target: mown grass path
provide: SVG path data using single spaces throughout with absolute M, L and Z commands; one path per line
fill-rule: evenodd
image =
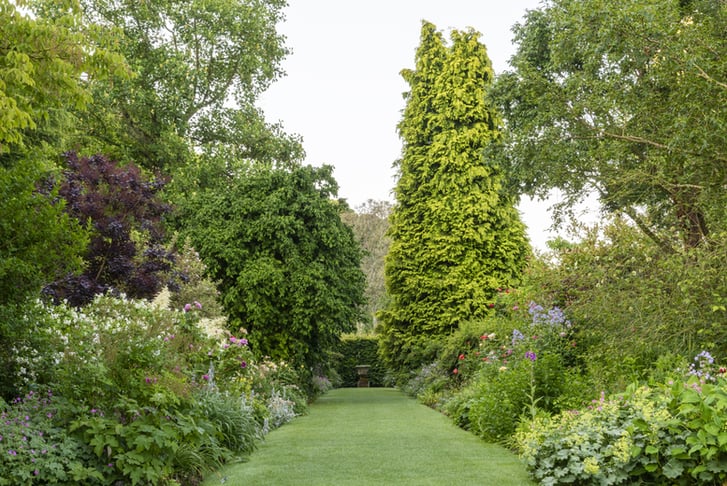
M 531 484 L 523 466 L 515 455 L 500 446 L 486 443 L 453 425 L 447 418 L 394 389 L 376 388 L 333 389 L 310 406 L 309 414 L 299 418 L 268 435 L 265 441 L 246 463 L 232 465 L 208 477 L 205 486 L 221 484 L 251 486 L 406 485 L 466 485 L 519 486 Z

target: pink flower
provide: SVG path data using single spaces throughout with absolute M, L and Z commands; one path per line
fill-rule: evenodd
M 194 301 L 194 304 L 197 309 L 202 309 L 202 304 L 200 302 L 196 301 Z
M 210 378 L 208 374 L 205 374 L 202 376 L 203 380 L 208 381 L 209 381 Z
M 192 307 L 191 304 L 187 303 L 186 305 L 185 303 L 184 309 L 183 309 L 185 313 L 190 311 Z
M 458 369 L 456 367 L 453 371 L 453 375 L 454 373 L 455 375 L 459 373 Z

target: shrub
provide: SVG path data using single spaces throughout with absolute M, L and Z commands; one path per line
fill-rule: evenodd
M 723 484 L 727 475 L 727 382 L 722 374 L 714 373 L 710 379 L 696 374 L 683 375 L 653 387 L 631 385 L 625 393 L 606 398 L 604 394 L 587 409 L 576 411 L 567 411 L 552 417 L 541 415 L 521 425 L 515 436 L 515 442 L 533 477 L 543 484 L 635 484 Z
M 622 390 L 631 382 L 645 379 L 660 356 L 671 353 L 689 357 L 704 348 L 721 355 L 727 352 L 725 329 L 727 274 L 724 270 L 724 262 L 727 257 L 727 237 L 715 231 L 708 244 L 687 250 L 665 252 L 624 220 L 614 219 L 597 228 L 588 229 L 581 234 L 579 243 L 562 245 L 554 255 L 554 261 L 531 266 L 528 276 L 529 284 L 547 299 L 564 308 L 578 328 L 574 339 L 578 345 L 574 351 L 602 390 Z
M 446 340 L 442 348 L 442 358 L 449 363 L 439 370 L 451 378 L 446 386 L 453 390 L 441 409 L 457 424 L 488 440 L 506 440 L 513 432 L 522 415 L 526 413 L 533 415 L 537 408 L 555 412 L 566 403 L 572 403 L 587 386 L 576 368 L 567 368 L 567 364 L 575 362 L 572 352 L 572 326 L 562 310 L 557 307 L 547 309 L 533 302 L 528 305 L 517 304 L 515 291 L 503 292 L 496 305 L 496 315 L 481 322 L 467 323 Z M 419 394 L 429 398 L 428 392 Z
M 90 241 L 85 254 L 86 265 L 81 275 L 70 274 L 46 287 L 45 292 L 59 302 L 66 300 L 75 306 L 87 305 L 97 295 L 111 291 L 122 292 L 137 298 L 151 298 L 158 293 L 164 284 L 163 280 L 175 257 L 163 248 L 164 233 L 162 220 L 172 209 L 159 198 L 159 192 L 166 183 L 160 179 L 148 180 L 137 166 L 130 163 L 123 166 L 102 155 L 80 157 L 71 151 L 65 154 L 66 169 L 58 192 L 65 202 L 64 210 L 78 221 L 81 226 L 87 225 L 92 228 Z

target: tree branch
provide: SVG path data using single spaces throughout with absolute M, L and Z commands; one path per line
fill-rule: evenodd
M 709 81 L 714 83 L 722 88 L 727 89 L 727 83 L 725 83 L 718 81 L 707 74 L 699 65 L 695 64 L 694 65 L 699 72 L 699 76 Z

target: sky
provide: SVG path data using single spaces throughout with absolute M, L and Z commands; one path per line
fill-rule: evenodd
M 400 157 L 402 145 L 396 130 L 404 105 L 402 94 L 409 88 L 398 73 L 405 68 L 413 68 L 422 20 L 431 22 L 448 37 L 451 29 L 463 30 L 470 27 L 481 33 L 480 41 L 485 44 L 496 74 L 508 69 L 508 61 L 514 53 L 512 26 L 523 19 L 526 11 L 538 8 L 541 0 L 372 0 L 364 1 L 326 0 L 289 0 L 289 5 L 284 11 L 286 19 L 277 28 L 286 38 L 286 46 L 293 52 L 281 63 L 286 75 L 274 83 L 261 97 L 258 103 L 270 123 L 280 123 L 286 132 L 301 136 L 307 163 L 316 166 L 326 164 L 334 166 L 334 176 L 340 186 L 339 193 L 354 209 L 369 199 L 394 201 L 392 190 L 396 182 L 392 164 Z M 519 207 L 534 248 L 544 249 L 546 240 L 555 236 L 547 230 L 551 224 L 548 208 L 552 202 L 524 200 Z

